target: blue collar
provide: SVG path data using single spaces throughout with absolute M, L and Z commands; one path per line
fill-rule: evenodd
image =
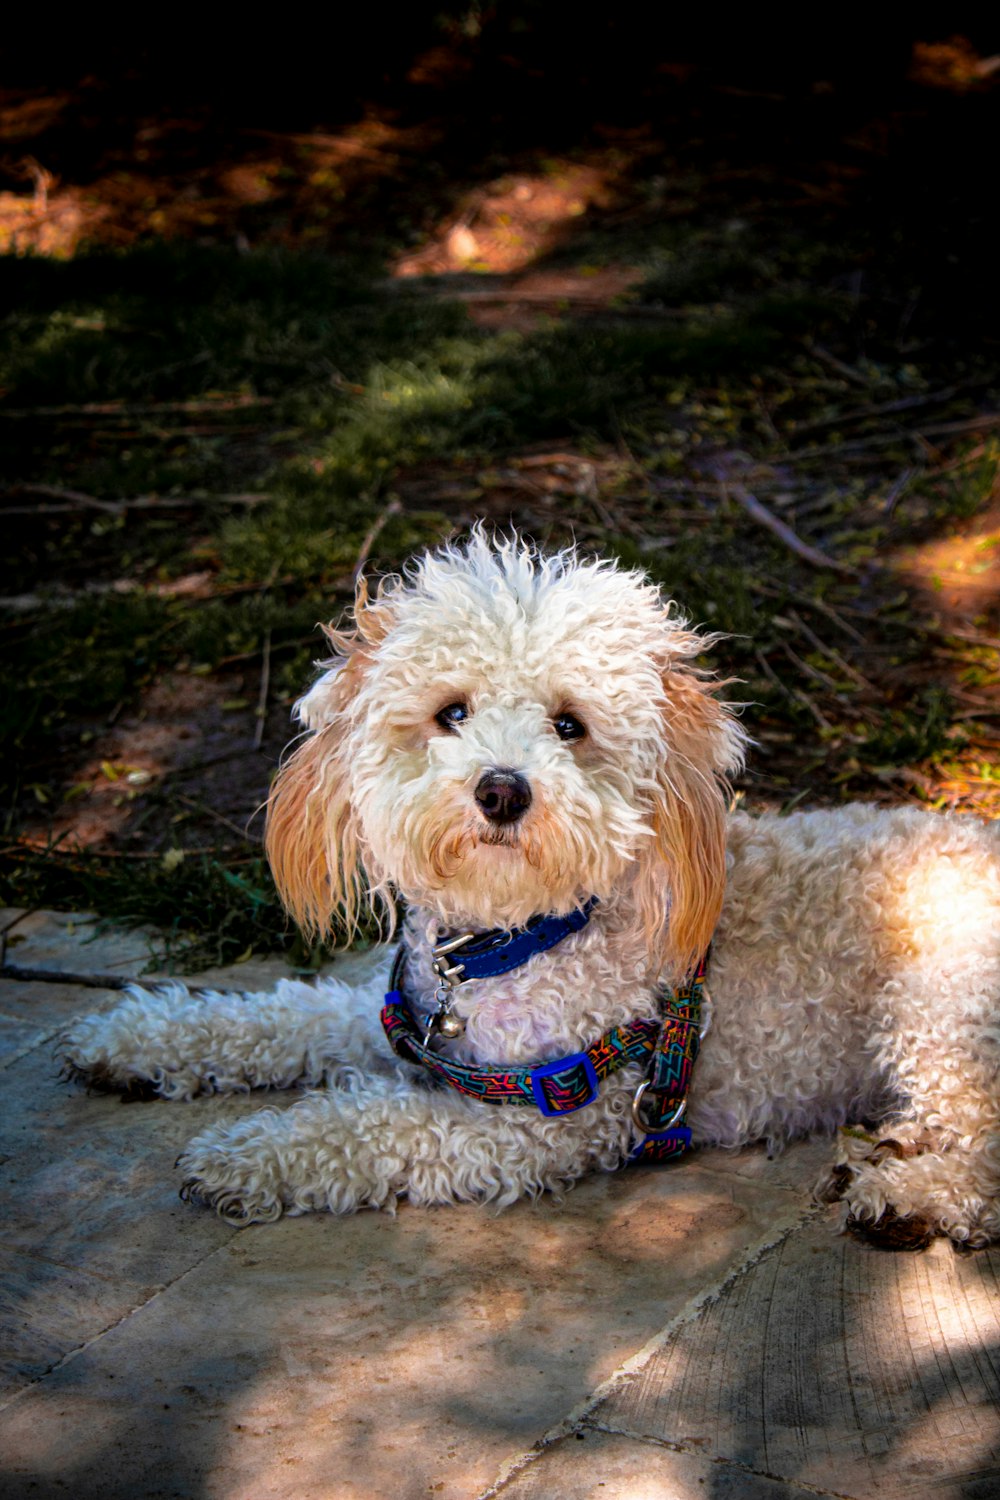
M 452 989 L 470 981 L 502 975 L 520 967 L 532 957 L 554 947 L 569 935 L 583 929 L 599 901 L 596 896 L 565 916 L 533 916 L 523 927 L 511 929 L 495 929 L 482 934 L 467 932 L 453 938 L 443 940 L 434 947 L 433 969 L 443 988 Z

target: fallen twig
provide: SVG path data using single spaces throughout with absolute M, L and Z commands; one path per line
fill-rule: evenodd
M 811 342 L 807 344 L 808 352 L 826 364 L 850 382 L 866 389 L 870 388 L 872 383 L 870 379 L 854 367 L 843 361 L 823 346 L 817 343 Z
M 253 748 L 259 751 L 262 741 L 266 722 L 267 700 L 269 685 L 271 650 L 271 630 L 269 626 L 264 633 L 262 649 L 262 663 L 259 694 L 256 712 L 256 724 L 253 739 Z
M 123 990 L 134 986 L 149 991 L 154 991 L 162 984 L 171 980 L 140 980 L 119 975 L 28 967 L 5 963 L 0 968 L 0 977 L 26 982 L 54 983 L 106 989 Z M 237 990 L 213 984 L 209 986 L 188 986 L 189 992 L 194 995 L 215 993 L 222 994 L 246 994 L 245 990 Z
M 119 975 L 26 967 L 5 962 L 0 968 L 0 977 L 22 981 L 67 984 L 98 988 L 121 990 L 126 988 L 135 981 Z
M 175 800 L 202 816 L 209 817 L 240 837 L 245 842 L 252 842 L 252 838 L 245 829 L 241 828 L 222 814 L 217 812 L 206 804 L 195 799 L 186 797 L 179 793 L 174 793 Z
M 225 398 L 211 398 L 153 403 L 130 403 L 122 401 L 98 402 L 27 408 L 0 408 L 0 416 L 14 418 L 73 416 L 130 417 L 137 414 L 178 412 L 188 413 L 220 412 L 273 405 L 276 398 L 239 393 Z
M 821 639 L 795 611 L 791 610 L 789 614 L 789 623 L 801 632 L 815 649 L 832 661 L 853 681 L 859 686 L 874 693 L 877 691 L 871 682 L 865 677 L 832 646 Z M 783 624 L 783 617 L 775 615 L 773 619 L 776 624 Z
M 781 647 L 793 665 L 821 686 L 837 694 L 842 693 L 843 688 L 827 673 L 807 662 L 796 653 L 786 641 L 781 641 Z
M 908 466 L 895 479 L 888 492 L 883 506 L 884 514 L 889 517 L 893 515 L 896 507 L 904 492 L 911 481 L 920 471 L 916 466 Z
M 364 538 L 361 545 L 352 573 L 352 578 L 356 585 L 361 574 L 375 541 L 390 518 L 402 512 L 402 504 L 397 496 L 392 496 Z
M 187 509 L 208 503 L 220 503 L 251 506 L 266 502 L 274 497 L 267 494 L 253 493 L 220 494 L 200 496 L 143 496 L 115 501 L 108 501 L 77 491 L 39 484 L 17 483 L 2 493 L 35 493 L 52 497 L 60 503 L 5 507 L 0 510 L 0 515 L 30 515 L 71 513 L 81 508 L 95 508 L 117 515 L 129 510 Z
M 900 398 L 892 401 L 855 408 L 843 413 L 797 425 L 794 430 L 793 437 L 830 427 L 842 427 L 857 422 L 934 404 L 941 404 L 955 397 L 963 387 L 951 386 L 938 391 Z
M 841 443 L 784 452 L 781 456 L 781 462 L 799 463 L 821 457 L 844 456 L 860 453 L 876 448 L 892 446 L 908 440 L 918 442 L 934 437 L 944 437 L 991 429 L 1000 426 L 1000 413 L 987 413 L 977 417 L 930 425 L 919 429 L 900 429 L 892 433 L 879 433 Z
M 63 501 L 71 502 L 72 506 L 95 509 L 113 514 L 121 513 L 121 502 L 104 500 L 80 491 L 62 488 L 40 483 L 20 482 L 13 487 L 14 492 L 34 493 Z
M 952 636 L 959 640 L 978 646 L 994 650 L 1000 650 L 1000 638 L 986 636 L 951 625 L 940 627 L 940 634 L 945 637 Z
M 754 655 L 768 680 L 785 696 L 800 702 L 809 711 L 821 728 L 828 730 L 832 729 L 830 722 L 810 697 L 802 689 L 787 684 L 774 672 L 760 648 L 754 647 Z
M 752 518 L 772 532 L 790 550 L 813 566 L 857 577 L 858 570 L 850 565 L 831 558 L 825 553 L 805 542 L 784 522 L 777 517 L 753 495 L 739 484 L 730 484 L 727 490 L 743 507 Z

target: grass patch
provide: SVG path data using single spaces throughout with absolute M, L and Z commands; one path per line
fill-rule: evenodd
M 290 925 L 279 901 L 265 860 L 257 856 L 234 867 L 216 858 L 187 856 L 175 861 L 170 853 L 155 861 L 114 860 L 107 855 L 52 851 L 21 854 L 6 866 L 3 897 L 7 904 L 31 908 L 46 907 L 95 912 L 125 928 L 150 928 L 153 946 L 148 969 L 188 971 L 239 963 L 255 955 L 282 953 L 291 967 L 306 973 L 315 970 L 336 944 L 310 946 Z M 351 939 L 356 947 L 378 936 L 372 924 Z
M 154 859 L 125 858 L 121 848 L 83 854 L 63 840 L 29 852 L 18 832 L 48 807 L 57 810 L 89 743 L 166 671 L 226 678 L 249 660 L 256 678 L 265 641 L 271 696 L 284 710 L 304 684 L 316 623 L 340 612 L 361 551 L 388 568 L 482 513 L 563 542 L 571 537 L 649 569 L 695 618 L 730 636 L 722 665 L 742 679 L 762 718 L 763 782 L 782 796 L 795 777 L 794 747 L 804 745 L 836 789 L 839 763 L 933 760 L 946 745 L 958 708 L 946 694 L 866 707 L 840 656 L 852 638 L 821 613 L 829 598 L 853 599 L 852 584 L 807 569 L 725 496 L 716 480 L 719 462 L 764 475 L 764 497 L 815 543 L 861 561 L 876 554 L 905 513 L 886 516 L 884 451 L 876 448 L 864 481 L 826 452 L 842 443 L 838 414 L 926 390 L 932 377 L 906 359 L 838 374 L 811 346 L 841 336 L 850 313 L 831 267 L 840 264 L 833 247 L 799 242 L 764 253 L 739 247 L 724 233 L 674 234 L 668 251 L 654 245 L 636 307 L 498 332 L 477 329 L 461 307 L 385 279 L 382 266 L 288 251 L 236 251 L 175 243 L 60 262 L 0 259 L 0 297 L 15 309 L 0 325 L 0 421 L 10 456 L 7 500 L 23 509 L 24 550 L 1 561 L 7 670 L 0 702 L 6 854 L 0 855 L 0 898 L 14 904 L 85 907 L 124 922 L 163 928 L 170 962 L 194 968 L 288 945 L 292 941 L 255 843 L 163 863 L 186 835 L 160 817 Z M 544 443 L 568 446 L 594 463 L 597 488 L 504 492 L 504 464 Z M 997 469 L 990 449 L 936 497 L 953 514 L 982 503 Z M 883 654 L 916 653 L 903 620 L 876 629 Z M 795 456 L 809 423 L 820 430 L 814 460 Z M 415 499 L 407 488 L 419 474 L 442 475 Z M 256 693 L 255 681 L 227 691 L 242 704 Z M 460 479 L 470 499 L 458 506 L 446 497 Z M 919 497 L 933 480 L 917 476 L 906 493 Z

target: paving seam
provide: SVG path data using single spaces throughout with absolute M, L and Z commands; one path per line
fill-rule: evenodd
M 41 1035 L 37 1035 L 34 1040 L 27 1043 L 18 1051 L 8 1056 L 0 1066 L 0 1072 L 5 1071 L 35 1052 L 54 1042 L 66 1028 L 65 1023 L 61 1023 Z M 21 1018 L 7 1017 L 16 1021 Z M 61 1075 L 55 1074 L 57 1079 Z
M 805 1481 L 746 1464 L 736 1459 L 723 1455 L 711 1457 L 695 1446 L 660 1438 L 650 1434 L 638 1432 L 625 1427 L 615 1427 L 588 1417 L 578 1424 L 578 1429 L 627 1438 L 631 1441 L 691 1457 L 745 1474 L 769 1480 L 787 1487 L 794 1492 L 820 1497 L 824 1500 L 856 1500 L 855 1496 L 814 1486 Z
M 548 1429 L 536 1443 L 503 1463 L 493 1484 L 479 1494 L 475 1500 L 491 1500 L 556 1441 L 570 1434 L 582 1423 L 588 1420 L 592 1411 L 630 1377 L 638 1372 L 666 1343 L 673 1334 L 695 1318 L 756 1266 L 764 1256 L 825 1215 L 827 1205 L 812 1205 L 802 1212 L 797 1221 L 779 1234 L 761 1243 L 736 1267 L 728 1272 L 715 1284 L 691 1298 L 671 1320 L 558 1422 Z
M 149 1296 L 128 1310 L 105 1328 L 69 1351 L 6 1400 L 0 1400 L 0 1416 L 6 1412 L 36 1387 L 73 1360 L 88 1350 L 110 1333 L 144 1310 L 178 1284 L 203 1266 L 214 1256 L 226 1250 L 235 1238 L 241 1233 L 241 1229 L 235 1228 L 223 1243 L 212 1248 L 171 1280 L 156 1288 Z

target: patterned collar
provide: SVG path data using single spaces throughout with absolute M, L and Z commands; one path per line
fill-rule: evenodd
M 499 976 L 520 967 L 532 957 L 553 947 L 585 926 L 599 900 L 594 895 L 582 906 L 565 915 L 540 915 L 532 917 L 524 926 L 510 929 L 493 929 L 481 934 L 469 932 L 441 940 L 433 949 L 433 969 L 442 987 L 450 990 L 474 980 Z
M 445 1038 L 459 1034 L 443 1024 L 452 1019 L 444 1009 L 429 1019 L 424 1035 L 405 996 L 405 949 L 398 949 L 381 1018 L 388 1041 L 399 1057 L 423 1067 L 436 1082 L 487 1104 L 534 1106 L 545 1116 L 561 1116 L 595 1102 L 603 1079 L 629 1064 L 642 1066 L 644 1073 L 632 1099 L 633 1146 L 628 1160 L 652 1162 L 671 1161 L 691 1148 L 691 1130 L 680 1124 L 701 1037 L 708 1028 L 703 1015 L 707 955 L 682 984 L 659 995 L 659 1018 L 641 1017 L 604 1033 L 590 1048 L 538 1065 L 470 1065 L 447 1058 L 432 1047 L 434 1033 Z

